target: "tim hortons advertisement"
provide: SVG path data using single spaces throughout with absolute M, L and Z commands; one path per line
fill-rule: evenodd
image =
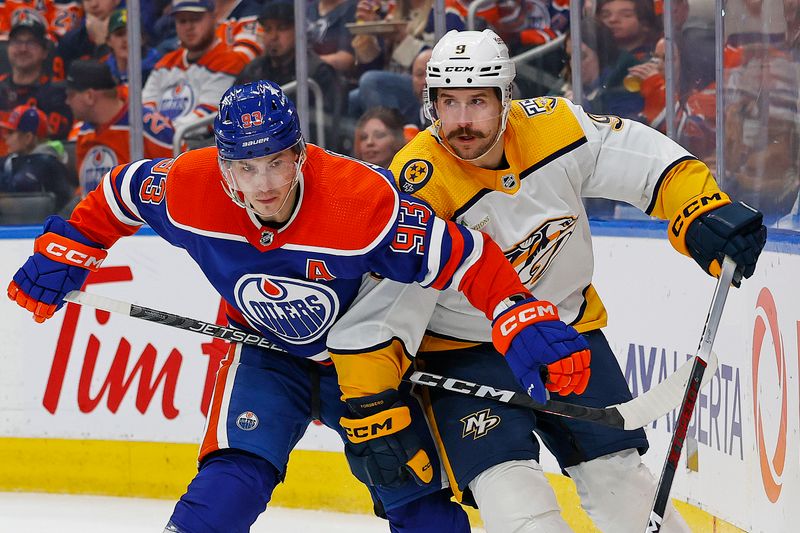
M 216 369 L 227 348 L 222 340 L 69 303 L 42 326 L 5 297 L 0 300 L 0 437 L 96 439 L 199 443 Z M 748 531 L 791 531 L 800 517 L 800 509 L 788 503 L 800 501 L 800 404 L 799 361 L 800 303 L 795 280 L 800 268 L 800 244 L 767 247 L 755 276 L 730 292 L 714 347 L 720 363 L 712 381 L 699 393 L 685 448 L 697 451 L 690 470 L 682 459 L 672 493 Z M 695 353 L 716 283 L 690 260 L 675 253 L 665 239 L 636 238 L 623 234 L 595 238 L 595 285 L 610 314 L 606 333 L 634 396 L 656 386 Z M 222 325 L 221 300 L 186 254 L 153 236 L 137 236 L 119 241 L 99 271 L 89 278 L 86 291 Z M 644 461 L 658 478 L 677 416 L 677 409 L 646 427 L 650 445 Z M 0 239 L 0 279 L 5 285 L 30 253 L 33 239 Z M 341 450 L 339 438 L 327 428 L 311 426 L 299 447 L 318 450 Z M 543 456 L 543 463 L 549 471 L 559 471 L 552 458 Z
M 0 359 L 3 371 L 0 375 L 0 436 L 200 443 L 217 367 L 226 353 L 228 344 L 220 339 L 69 303 L 43 325 L 33 322 L 31 315 L 3 296 L 0 300 Z M 85 291 L 217 324 L 225 324 L 220 298 L 186 253 L 153 236 L 125 238 L 116 244 L 101 268 L 89 276 Z M 32 239 L 0 239 L 0 278 L 5 286 L 32 251 Z M 341 450 L 340 438 L 327 428 L 311 426 L 299 448 L 323 450 Z

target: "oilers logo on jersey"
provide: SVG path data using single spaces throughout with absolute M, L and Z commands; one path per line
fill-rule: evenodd
M 316 340 L 326 333 L 338 314 L 339 302 L 335 292 L 326 286 L 308 281 L 261 274 L 246 274 L 237 283 L 234 292 L 237 306 L 252 326 L 272 332 L 277 338 L 292 344 L 306 344 Z
M 171 120 L 173 120 L 190 112 L 195 106 L 195 99 L 194 91 L 189 83 L 183 81 L 171 86 L 165 91 L 161 97 L 158 107 L 159 112 Z
M 79 172 L 79 179 L 83 191 L 87 193 L 95 189 L 100 182 L 103 176 L 119 164 L 116 153 L 110 148 L 104 145 L 97 145 L 90 148 L 83 160 Z
M 538 227 L 523 240 L 515 245 L 512 249 L 505 251 L 506 257 L 520 275 L 520 278 L 524 285 L 530 287 L 542 276 L 558 253 L 575 230 L 576 216 L 564 216 L 548 220 Z

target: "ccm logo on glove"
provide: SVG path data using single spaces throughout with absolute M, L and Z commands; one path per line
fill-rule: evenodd
M 500 330 L 503 335 L 508 335 L 521 324 L 526 324 L 546 320 L 557 320 L 558 316 L 557 312 L 552 304 L 545 302 L 540 302 L 523 309 L 516 315 L 511 316 L 500 324 Z
M 533 301 L 522 307 L 515 313 L 509 313 L 506 319 L 501 321 L 494 329 L 493 342 L 503 354 L 507 351 L 512 339 L 516 335 L 518 328 L 541 321 L 550 321 L 559 319 L 557 309 L 552 303 L 545 301 Z
M 94 247 L 88 246 L 58 234 L 50 232 L 37 238 L 34 247 L 34 252 L 40 253 L 52 260 L 69 265 L 81 267 L 93 271 L 97 271 L 107 255 L 107 252 Z
M 374 438 L 391 435 L 409 426 L 411 422 L 410 412 L 408 407 L 403 406 L 390 409 L 362 419 L 353 420 L 344 418 L 342 423 L 349 440 L 354 443 L 361 443 Z
M 730 199 L 724 192 L 719 191 L 708 194 L 702 194 L 692 199 L 683 206 L 674 216 L 670 226 L 670 232 L 669 239 L 679 252 L 689 255 L 684 243 L 685 233 L 686 229 L 690 223 L 704 213 L 731 203 Z

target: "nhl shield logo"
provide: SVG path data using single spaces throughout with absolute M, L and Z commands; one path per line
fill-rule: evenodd
M 274 232 L 267 230 L 263 230 L 259 241 L 262 246 L 267 246 L 271 245 L 274 239 Z
M 501 180 L 504 188 L 509 190 L 515 188 L 517 184 L 517 179 L 514 173 L 502 176 Z
M 236 423 L 237 427 L 238 427 L 244 431 L 252 431 L 257 427 L 259 422 L 258 417 L 252 411 L 247 411 L 240 414 L 237 418 Z

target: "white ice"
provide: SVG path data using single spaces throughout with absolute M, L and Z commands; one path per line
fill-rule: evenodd
M 0 492 L 0 533 L 22 532 L 29 533 L 161 533 L 172 511 L 174 502 L 166 500 L 93 496 L 78 496 L 54 494 Z M 252 533 L 273 533 L 294 531 L 336 533 L 385 533 L 389 530 L 387 522 L 373 516 L 270 507 L 261 515 L 251 530 Z

